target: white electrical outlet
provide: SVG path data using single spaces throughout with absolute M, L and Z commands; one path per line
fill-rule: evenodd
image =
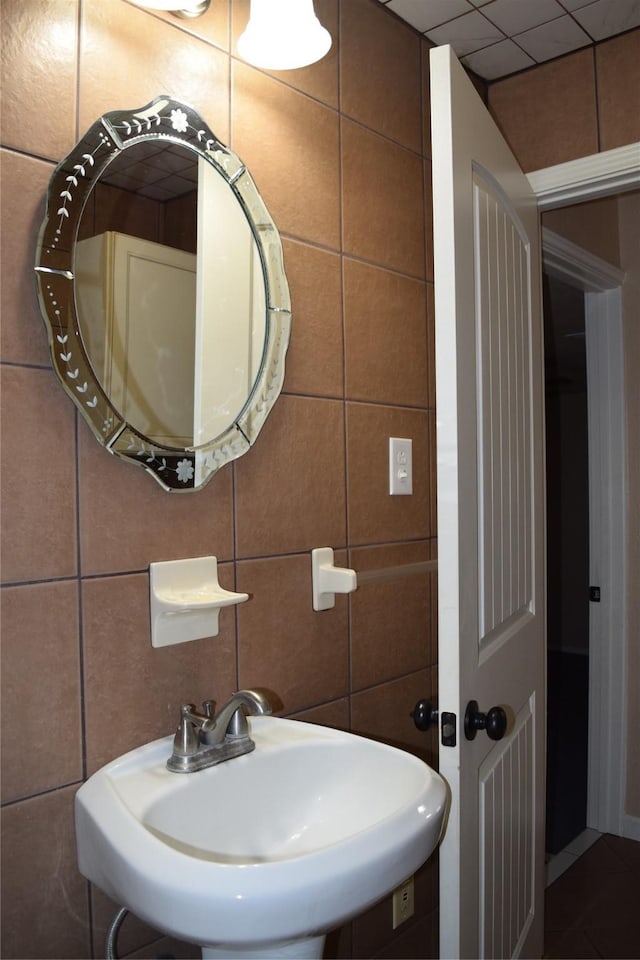
M 414 879 L 412 875 L 405 882 L 395 889 L 392 896 L 393 918 L 393 930 L 410 918 L 414 913 Z

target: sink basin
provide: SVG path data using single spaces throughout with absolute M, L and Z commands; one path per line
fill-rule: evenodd
M 325 934 L 370 906 L 409 876 L 430 856 L 439 839 L 447 798 L 444 782 L 430 767 L 408 753 L 362 737 L 303 722 L 266 716 L 247 718 L 255 751 L 194 774 L 175 774 L 165 768 L 173 737 L 150 742 L 103 767 L 82 786 L 76 795 L 76 833 L 80 872 L 117 902 L 161 931 L 203 946 L 203 957 L 320 957 Z

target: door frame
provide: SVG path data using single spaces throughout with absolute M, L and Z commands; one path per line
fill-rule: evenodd
M 601 603 L 589 605 L 589 743 L 587 827 L 621 835 L 622 787 L 624 780 L 624 746 L 626 739 L 626 693 L 624 681 L 625 533 L 626 529 L 624 420 L 624 413 L 621 286 L 624 280 L 624 272 L 591 255 L 578 246 L 542 227 L 543 270 L 584 293 L 587 373 L 589 509 L 589 583 L 601 587 Z M 608 643 L 609 638 L 618 638 L 620 642 Z
M 590 565 L 590 576 L 595 577 L 610 601 L 596 610 L 591 606 L 590 627 L 590 653 L 589 730 L 589 772 L 588 825 L 600 831 L 640 838 L 640 826 L 625 816 L 626 748 L 626 686 L 624 674 L 626 655 L 626 556 L 625 421 L 623 382 L 622 307 L 621 289 L 624 275 L 569 243 L 556 241 L 543 231 L 543 258 L 547 267 L 585 290 L 587 353 L 590 398 L 589 402 L 590 484 L 590 537 L 596 545 Z M 533 172 L 527 175 L 541 211 L 640 188 L 640 142 Z

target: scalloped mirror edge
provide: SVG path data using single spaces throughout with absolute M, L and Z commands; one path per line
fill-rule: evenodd
M 118 458 L 144 467 L 167 492 L 192 492 L 203 487 L 223 465 L 245 454 L 253 445 L 282 389 L 291 325 L 291 307 L 280 236 L 246 167 L 235 153 L 218 140 L 196 111 L 184 103 L 162 95 L 138 110 L 111 111 L 100 117 L 56 168 L 50 180 L 45 215 L 38 238 L 35 267 L 40 308 L 47 332 L 53 368 L 62 386 L 81 413 L 102 446 Z M 165 445 L 145 435 L 122 415 L 103 388 L 91 362 L 81 330 L 76 299 L 75 251 L 82 213 L 94 188 L 115 157 L 146 141 L 162 141 L 182 146 L 214 167 L 231 190 L 248 223 L 259 254 L 265 290 L 265 336 L 259 369 L 239 414 L 215 438 L 194 446 Z

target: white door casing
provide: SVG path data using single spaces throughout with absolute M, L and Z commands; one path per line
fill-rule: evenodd
M 456 745 L 440 747 L 440 770 L 451 788 L 451 809 L 440 855 L 440 917 L 442 958 L 542 956 L 544 873 L 545 641 L 543 400 L 539 238 L 536 201 L 528 182 L 449 46 L 431 50 L 431 88 L 435 271 L 439 580 L 439 711 L 457 716 Z M 505 738 L 494 743 L 482 731 L 472 742 L 465 738 L 463 720 L 468 701 L 476 699 L 482 712 L 500 704 L 510 720 Z
M 590 485 L 603 484 L 597 506 L 602 513 L 602 527 L 594 535 L 604 537 L 598 553 L 604 555 L 611 592 L 610 611 L 598 610 L 598 624 L 590 624 L 590 652 L 596 651 L 595 669 L 590 672 L 589 791 L 588 825 L 602 831 L 616 833 L 640 840 L 640 820 L 626 815 L 624 807 L 627 738 L 626 723 L 627 591 L 626 549 L 627 509 L 625 479 L 625 412 L 621 389 L 623 377 L 622 311 L 617 280 L 588 254 L 567 252 L 565 241 L 562 249 L 546 249 L 547 260 L 573 275 L 585 289 L 587 313 L 591 317 L 594 348 L 591 353 L 596 362 L 588 371 L 590 395 L 594 378 L 598 382 L 592 408 L 599 436 L 606 439 L 606 450 L 590 459 L 601 464 L 599 477 L 590 476 Z M 640 188 L 640 140 L 620 147 L 531 172 L 528 179 L 536 195 L 540 211 Z M 591 338 L 587 325 L 587 344 Z M 611 458 L 605 465 L 604 456 Z

